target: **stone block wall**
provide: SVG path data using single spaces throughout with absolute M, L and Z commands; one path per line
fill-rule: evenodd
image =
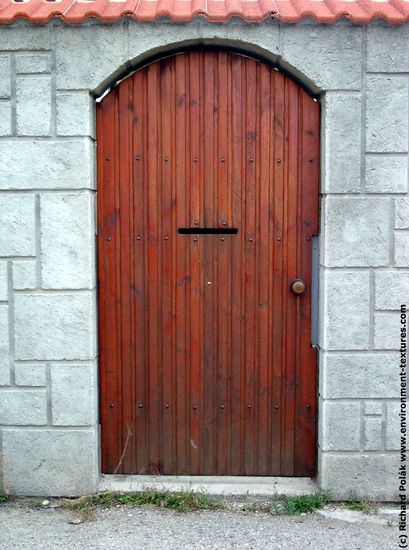
M 380 499 L 394 499 L 398 490 L 397 477 L 400 421 L 399 410 L 400 381 L 398 377 L 400 337 L 399 306 L 409 301 L 409 257 L 405 253 L 409 227 L 408 160 L 409 27 L 391 27 L 378 23 L 362 29 L 361 81 L 356 91 L 326 92 L 324 111 L 323 235 L 321 263 L 321 321 L 320 454 L 321 460 L 320 477 L 323 484 L 346 498 L 350 491 Z
M 126 20 L 110 26 L 93 22 L 71 27 L 57 21 L 38 27 L 21 22 L 0 29 L 0 448 L 2 464 L 0 478 L 6 491 L 21 494 L 81 494 L 97 490 L 99 473 L 95 222 L 95 98 L 118 76 L 172 44 L 227 44 L 260 54 L 288 70 L 322 98 L 322 172 L 321 229 L 318 482 L 342 499 L 352 491 L 365 498 L 395 499 L 397 492 L 399 406 L 398 349 L 400 303 L 409 302 L 408 99 L 409 95 L 409 25 L 394 28 L 378 22 L 364 28 L 344 21 L 327 27 L 308 21 L 286 27 L 273 21 L 251 26 L 235 19 L 226 24 L 209 24 L 199 19 L 185 26 L 164 21 L 141 25 Z
M 92 492 L 96 489 L 98 466 L 97 415 L 97 379 L 95 242 L 94 103 L 88 90 L 71 91 L 57 90 L 52 32 L 50 28 L 33 28 L 18 24 L 15 28 L 0 29 L 0 163 L 0 411 L 2 467 L 1 476 L 4 490 L 20 494 L 75 494 Z

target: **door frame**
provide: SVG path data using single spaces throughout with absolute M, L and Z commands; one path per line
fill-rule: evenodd
M 286 63 L 278 56 L 267 51 L 263 51 L 257 46 L 249 44 L 244 45 L 239 42 L 235 44 L 214 39 L 200 39 L 191 41 L 187 44 L 171 44 L 154 53 L 147 51 L 137 63 L 126 67 L 108 86 L 104 87 L 103 92 L 95 99 L 98 104 L 109 92 L 124 80 L 130 77 L 136 72 L 146 66 L 175 55 L 192 51 L 224 51 L 251 58 L 264 64 L 274 70 L 280 71 L 306 92 L 315 101 L 320 103 L 323 95 L 317 87 L 303 75 Z M 320 271 L 319 256 L 322 244 L 321 239 L 321 182 L 323 151 L 322 146 L 322 134 L 323 112 L 320 108 L 319 161 L 319 169 L 318 218 L 318 227 L 317 242 L 315 246 L 318 253 L 312 261 L 316 264 L 311 266 L 311 273 L 313 292 L 311 299 L 311 325 L 316 322 L 315 331 L 317 338 L 317 343 L 311 347 L 317 348 L 316 373 L 316 431 L 315 454 L 315 477 L 319 476 L 319 448 L 321 420 L 321 413 L 319 400 L 321 352 L 318 342 L 321 331 L 321 304 L 319 288 Z M 99 419 L 101 414 L 101 389 L 100 378 L 98 381 L 99 403 L 98 409 Z M 99 456 L 100 472 L 104 475 L 101 468 L 101 428 L 99 434 Z M 98 198 L 99 178 L 98 168 L 96 168 L 97 191 L 96 198 L 96 211 Z M 98 313 L 98 332 L 99 333 L 100 318 Z M 98 247 L 96 247 L 97 261 L 98 267 Z M 135 473 L 135 477 L 145 477 Z M 249 476 L 239 476 L 244 480 Z M 100 373 L 100 361 L 99 364 L 98 373 Z M 221 476 L 211 476 L 217 479 Z

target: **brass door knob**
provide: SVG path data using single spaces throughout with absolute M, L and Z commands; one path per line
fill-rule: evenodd
M 299 295 L 304 293 L 306 289 L 306 284 L 304 280 L 302 279 L 296 279 L 292 281 L 291 286 L 291 290 L 295 295 Z

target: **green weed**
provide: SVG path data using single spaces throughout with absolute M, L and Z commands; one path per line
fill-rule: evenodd
M 185 512 L 197 510 L 209 510 L 219 509 L 223 507 L 222 503 L 218 502 L 202 492 L 185 491 L 176 493 L 168 492 L 159 492 L 147 490 L 139 492 L 123 494 L 113 493 L 101 493 L 97 495 L 82 498 L 77 500 L 68 507 L 82 513 L 91 511 L 101 507 L 124 506 L 141 506 L 150 505 L 173 510 L 180 512 Z
M 314 494 L 283 498 L 282 500 L 273 502 L 272 507 L 275 512 L 280 514 L 297 515 L 304 513 L 312 512 L 313 510 L 321 508 L 330 501 L 330 497 L 328 493 L 324 492 L 319 492 Z
M 348 501 L 343 504 L 348 509 L 352 511 L 358 511 L 362 512 L 366 514 L 376 514 L 378 509 L 376 504 L 372 502 L 361 500 L 358 499 L 355 492 L 351 490 Z

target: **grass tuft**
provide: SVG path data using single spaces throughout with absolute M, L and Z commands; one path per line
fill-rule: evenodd
M 2 504 L 7 502 L 11 499 L 10 498 L 9 496 L 4 494 L 0 494 L 0 504 Z
M 330 497 L 328 493 L 324 492 L 319 492 L 311 495 L 303 495 L 292 497 L 288 497 L 278 501 L 273 502 L 272 507 L 275 512 L 279 514 L 298 515 L 304 513 L 308 513 L 321 508 L 330 501 Z
M 378 508 L 376 504 L 372 502 L 361 500 L 358 499 L 355 492 L 351 490 L 348 501 L 343 504 L 348 509 L 352 511 L 357 511 L 362 512 L 365 514 L 377 514 Z
M 70 508 L 86 515 L 100 507 L 125 506 L 144 506 L 149 505 L 174 510 L 178 512 L 186 512 L 198 510 L 211 510 L 223 508 L 223 504 L 212 499 L 207 494 L 190 491 L 185 491 L 176 493 L 168 492 L 158 492 L 150 490 L 125 494 L 111 493 L 102 493 L 95 495 L 78 499 L 73 503 L 69 505 Z
M 365 500 L 349 500 L 347 503 L 346 501 L 344 505 L 348 510 L 352 510 L 354 512 L 361 512 L 365 514 L 376 514 L 378 511 L 378 506 L 373 502 L 369 502 Z

